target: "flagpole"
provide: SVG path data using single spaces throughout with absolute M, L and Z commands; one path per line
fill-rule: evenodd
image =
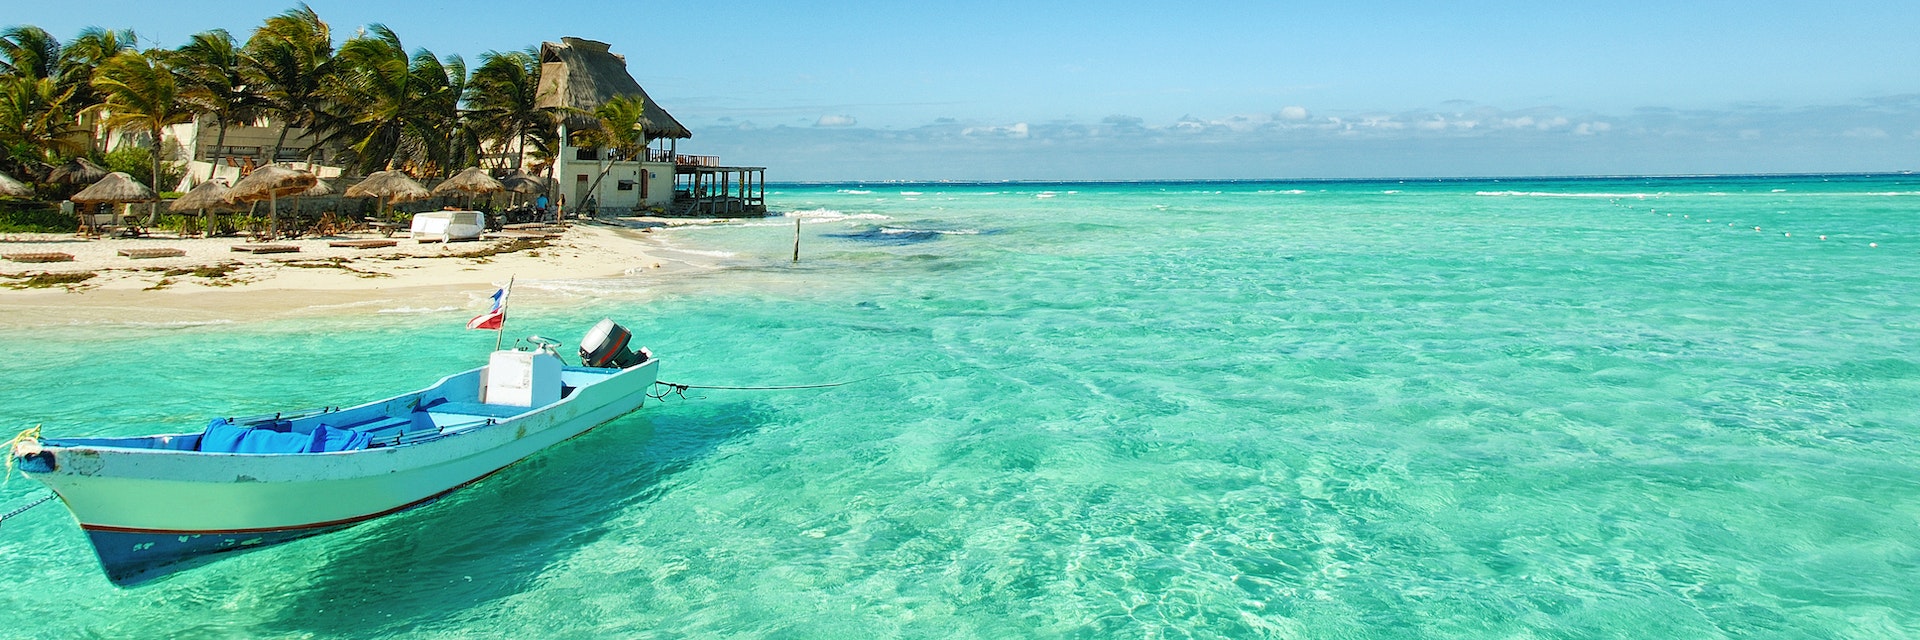
M 501 319 L 499 327 L 496 330 L 496 346 L 495 351 L 500 350 L 502 344 L 504 333 L 504 326 L 506 314 L 506 307 L 510 300 L 511 296 L 511 290 L 515 276 L 510 275 L 510 279 L 501 302 Z

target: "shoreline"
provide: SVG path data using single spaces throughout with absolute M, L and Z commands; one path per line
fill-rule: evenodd
M 239 238 L 155 238 L 80 240 L 69 234 L 17 234 L 0 238 L 0 253 L 64 252 L 75 256 L 70 262 L 30 263 L 0 261 L 0 327 L 14 329 L 96 323 L 198 323 L 251 322 L 350 313 L 380 302 L 402 310 L 465 309 L 514 276 L 521 285 L 543 281 L 679 274 L 714 270 L 715 266 L 682 257 L 651 235 L 672 225 L 699 223 L 628 218 L 614 224 L 572 224 L 549 239 L 499 239 L 447 244 L 419 243 L 396 234 L 397 246 L 374 249 L 330 248 L 326 243 L 350 238 L 330 237 L 276 242 L 300 247 L 300 252 L 258 255 L 232 252 L 231 245 L 251 243 Z M 186 253 L 179 257 L 135 259 L 117 254 L 129 248 L 173 248 Z M 51 274 L 45 286 L 28 286 L 37 274 Z M 516 295 L 546 295 L 537 288 L 516 291 Z

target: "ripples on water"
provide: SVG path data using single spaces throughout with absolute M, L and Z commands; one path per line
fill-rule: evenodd
M 9 522 L 0 534 L 8 628 L 87 636 L 542 637 L 760 636 L 807 637 L 1513 636 L 1902 636 L 1916 632 L 1917 502 L 1915 208 L 1910 178 L 1191 185 L 915 185 L 909 202 L 882 186 L 783 187 L 775 204 L 813 221 L 791 266 L 791 223 L 674 230 L 676 245 L 710 252 L 731 271 L 667 282 L 635 278 L 547 287 L 579 303 L 519 311 L 524 331 L 571 336 L 602 315 L 621 319 L 667 360 L 662 376 L 681 383 L 749 385 L 840 381 L 898 371 L 962 369 L 796 393 L 719 392 L 653 405 L 436 504 L 343 532 L 249 554 L 129 592 L 108 587 L 70 518 L 50 506 Z M 492 338 L 459 330 L 470 311 L 383 304 L 310 325 L 80 326 L 50 330 L 0 375 L 9 393 L 0 418 L 56 433 L 140 433 L 218 415 L 365 399 L 423 384 L 482 356 Z M 0 492 L 11 504 L 39 492 L 18 479 Z

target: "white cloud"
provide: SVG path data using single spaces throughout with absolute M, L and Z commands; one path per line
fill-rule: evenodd
M 1612 126 L 1609 122 L 1585 122 L 1576 126 L 1574 130 L 1574 134 L 1583 136 L 1590 135 L 1594 135 L 1606 132 L 1610 130 Z
M 1887 132 L 1883 129 L 1872 127 L 1857 127 L 1845 131 L 1843 135 L 1850 138 L 1873 139 L 1879 139 L 1888 137 Z
M 858 123 L 854 117 L 847 115 L 823 115 L 815 122 L 814 126 L 819 127 L 850 127 L 854 126 Z
M 1030 129 L 1027 123 L 1022 122 L 1006 126 L 978 127 L 968 127 L 961 131 L 961 136 L 988 137 L 1000 137 L 1022 139 L 1030 137 Z
M 1280 119 L 1291 121 L 1301 121 L 1305 120 L 1310 116 L 1306 108 L 1299 106 L 1286 106 L 1279 113 Z
M 1405 128 L 1405 124 L 1396 120 L 1391 116 L 1369 116 L 1362 119 L 1358 126 L 1369 128 L 1393 130 L 1397 130 Z

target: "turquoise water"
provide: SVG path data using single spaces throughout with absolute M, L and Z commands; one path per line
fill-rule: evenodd
M 1920 634 L 1920 294 L 1920 180 L 1912 177 L 1319 183 L 785 186 L 769 195 L 785 218 L 671 232 L 671 242 L 722 268 L 676 279 L 609 279 L 517 307 L 510 327 L 572 339 L 601 315 L 620 319 L 664 359 L 663 379 L 711 386 L 811 383 L 929 370 L 810 392 L 703 391 L 649 407 L 427 507 L 347 530 L 228 559 L 137 590 L 111 588 L 64 510 L 47 505 L 0 526 L 0 629 L 30 637 L 1467 637 L 1902 637 Z M 44 423 L 49 434 L 128 434 L 197 428 L 207 417 L 372 399 L 474 364 L 493 337 L 460 329 L 473 309 L 386 315 L 367 307 L 318 321 L 172 325 L 86 324 L 34 331 L 0 372 L 0 427 Z M 0 491 L 6 507 L 42 493 L 18 478 Z M 804 223 L 801 264 L 790 265 L 793 218 Z

